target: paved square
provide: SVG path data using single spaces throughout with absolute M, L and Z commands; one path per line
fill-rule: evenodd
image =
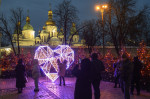
M 74 93 L 75 83 L 76 79 L 74 78 L 65 77 L 66 81 L 66 86 L 59 86 L 59 79 L 57 79 L 55 83 L 51 83 L 51 82 L 48 78 L 44 77 L 41 77 L 39 83 L 39 87 L 40 91 L 38 92 L 34 92 L 34 83 L 32 78 L 28 78 L 28 83 L 26 83 L 26 87 L 23 89 L 23 93 L 19 94 L 17 93 L 17 89 L 15 87 L 15 79 L 0 79 L 0 99 L 74 99 Z M 101 84 L 100 89 L 101 87 L 101 99 L 123 99 L 123 93 L 122 93 L 120 88 L 113 88 L 114 84 L 109 82 L 106 82 L 102 81 Z M 149 93 L 145 91 L 141 91 L 141 95 L 140 96 L 136 96 L 136 95 L 131 96 L 131 99 L 150 99 L 150 93 Z M 93 92 L 92 95 L 94 95 L 94 92 L 92 91 Z

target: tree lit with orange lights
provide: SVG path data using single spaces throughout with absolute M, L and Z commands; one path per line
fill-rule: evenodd
M 142 63 L 143 63 L 143 68 L 141 72 L 142 72 L 142 76 L 149 76 L 150 78 L 150 54 L 148 54 L 148 49 L 146 48 L 146 44 L 143 40 L 141 43 L 140 41 L 139 48 L 137 50 L 137 55 Z
M 104 58 L 105 67 L 105 71 L 108 72 L 114 72 L 113 64 L 114 62 L 114 58 L 111 52 L 111 50 L 108 50 Z

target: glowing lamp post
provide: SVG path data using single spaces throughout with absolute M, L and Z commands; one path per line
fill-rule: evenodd
M 107 9 L 108 7 L 109 6 L 105 4 L 103 5 L 97 5 L 95 9 L 97 10 L 95 11 L 100 11 L 101 12 L 102 20 L 103 33 L 102 37 L 103 39 L 103 58 L 105 54 L 105 50 L 104 37 L 104 17 L 102 16 L 104 16 L 103 12 L 104 14 L 104 9 Z
M 109 7 L 106 5 L 99 5 L 101 6 L 96 6 L 96 11 L 100 11 L 102 15 L 102 20 L 103 22 L 103 17 L 104 9 L 107 9 Z

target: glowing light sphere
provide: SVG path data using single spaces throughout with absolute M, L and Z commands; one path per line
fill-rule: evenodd
M 57 59 L 60 59 L 61 62 L 65 61 L 63 60 L 67 60 L 67 65 L 66 69 L 68 69 L 70 65 L 74 62 L 74 51 L 67 45 L 60 45 L 58 46 L 57 46 L 55 50 L 52 50 L 50 47 L 46 46 L 42 46 L 38 47 L 38 48 L 35 52 L 35 54 L 34 59 L 38 59 L 39 63 L 40 66 L 43 71 L 48 78 L 51 79 L 52 83 L 53 82 L 58 78 L 58 73 L 59 69 L 58 68 Z

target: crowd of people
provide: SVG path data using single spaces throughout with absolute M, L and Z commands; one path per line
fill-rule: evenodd
M 83 59 L 81 62 L 81 64 L 76 65 L 73 70 L 72 72 L 77 78 L 75 86 L 74 99 L 92 99 L 92 90 L 91 85 L 92 85 L 94 89 L 94 93 L 95 99 L 100 99 L 100 82 L 102 79 L 101 74 L 105 69 L 103 62 L 97 59 L 98 57 L 99 56 L 95 53 L 93 53 L 91 57 L 92 58 L 91 62 L 88 58 Z
M 139 60 L 138 57 L 134 57 L 134 58 L 133 62 L 129 60 L 128 56 L 125 54 L 123 54 L 120 59 L 119 58 L 117 62 L 113 64 L 114 70 L 115 68 L 114 76 L 114 80 L 115 84 L 114 88 L 117 88 L 117 85 L 118 83 L 120 88 L 121 86 L 121 89 L 124 94 L 124 99 L 130 99 L 130 94 L 133 95 L 134 93 L 134 87 L 136 86 L 137 95 L 140 95 L 140 82 L 141 74 L 142 64 Z
M 100 99 L 100 83 L 102 79 L 101 73 L 105 71 L 105 67 L 102 61 L 98 59 L 98 57 L 97 53 L 93 53 L 91 56 L 91 60 L 87 58 L 82 59 L 78 64 L 76 64 L 72 71 L 72 74 L 78 79 L 76 79 L 74 95 L 74 99 L 92 99 L 92 86 L 94 90 L 94 95 L 95 99 Z M 114 75 L 115 84 L 114 88 L 117 88 L 117 84 L 119 84 L 119 86 L 124 94 L 124 99 L 130 99 L 130 94 L 134 95 L 134 88 L 136 84 L 137 94 L 138 95 L 140 95 L 140 79 L 141 75 L 140 72 L 142 68 L 142 64 L 139 60 L 138 57 L 134 57 L 134 61 L 133 62 L 129 60 L 128 56 L 125 54 L 123 54 L 119 60 L 115 63 L 114 62 L 113 66 L 115 70 Z M 25 84 L 27 81 L 25 73 L 25 67 L 23 64 L 23 60 L 19 58 L 18 63 L 15 69 L 16 75 L 16 86 L 18 89 L 18 93 L 22 93 L 22 90 L 25 86 Z M 40 67 L 38 64 L 38 60 L 36 59 L 35 58 L 32 62 L 33 67 L 32 70 L 32 77 L 34 80 L 35 87 L 34 91 L 37 92 L 39 91 L 38 83 L 40 75 Z M 63 84 L 65 87 L 65 73 L 67 65 L 67 60 L 62 61 L 62 63 L 58 58 L 57 62 L 59 71 L 58 72 L 59 77 L 60 81 L 59 85 L 61 86 L 62 83 L 61 83 L 63 79 Z

